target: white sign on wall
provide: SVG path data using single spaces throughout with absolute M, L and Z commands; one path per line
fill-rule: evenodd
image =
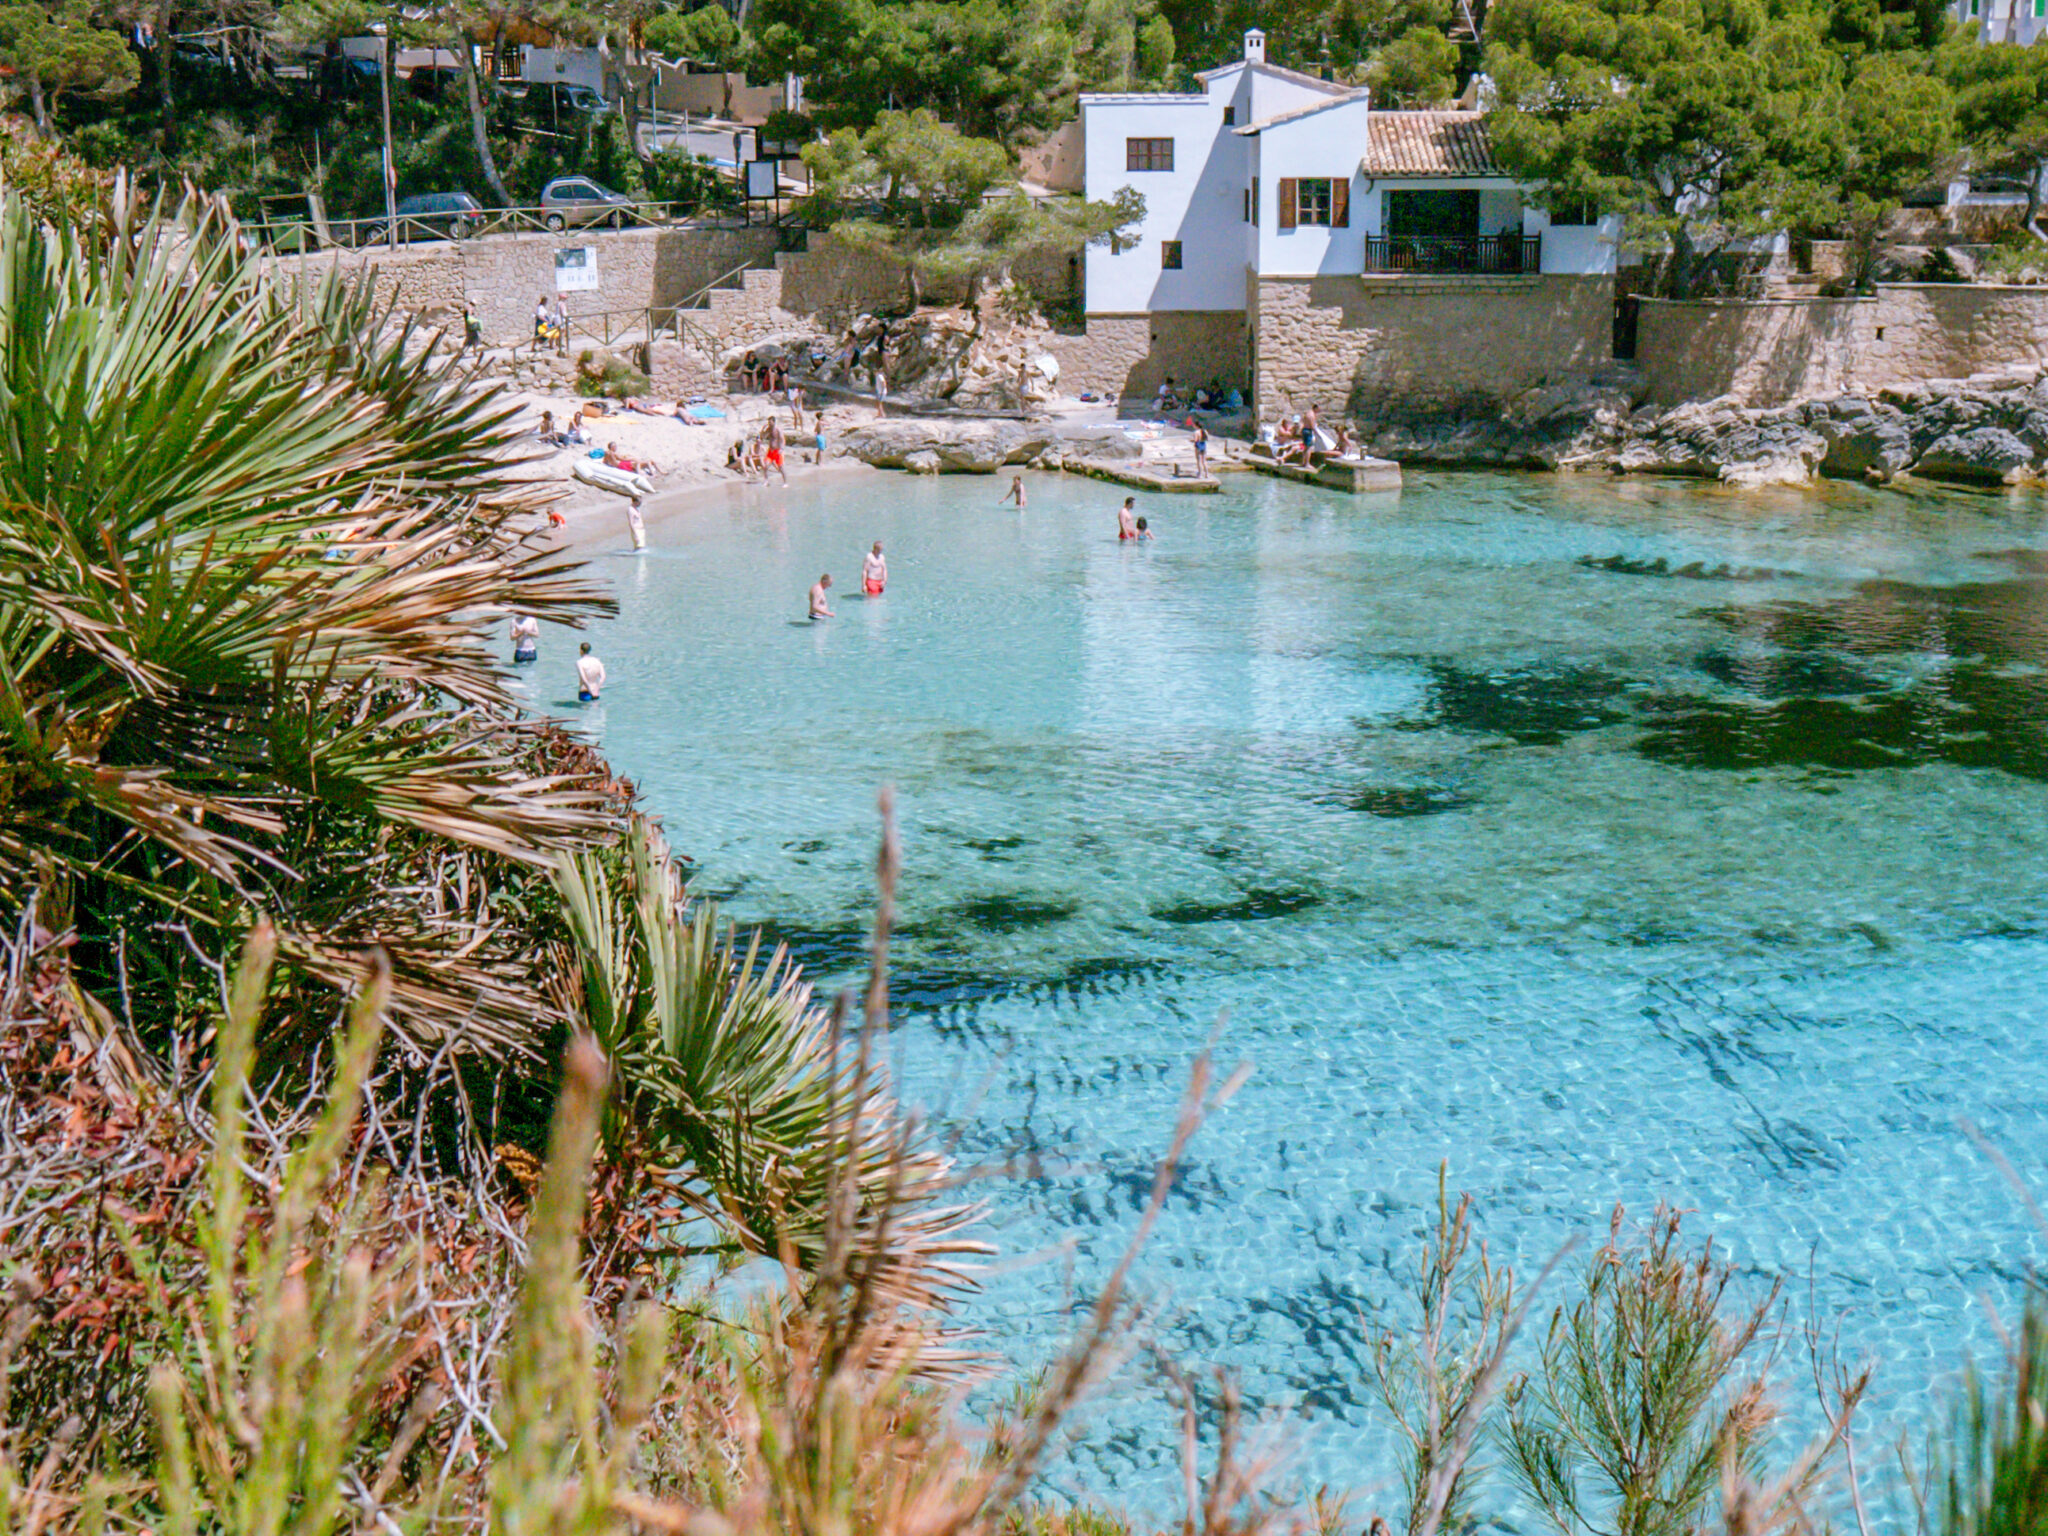
M 593 246 L 559 248 L 555 254 L 555 285 L 558 292 L 585 291 L 596 290 L 599 286 L 597 248 Z

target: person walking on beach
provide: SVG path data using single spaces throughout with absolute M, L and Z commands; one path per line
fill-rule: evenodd
M 1026 504 L 1026 491 L 1020 475 L 1014 475 L 1008 492 L 998 505 L 1014 503 L 1017 509 L 1022 510 Z
M 779 417 L 771 416 L 764 433 L 766 440 L 766 464 L 778 473 L 784 486 L 789 484 L 784 461 L 786 439 Z M 763 477 L 765 482 L 766 472 L 764 468 Z
M 832 579 L 829 573 L 824 573 L 810 590 L 808 616 L 812 621 L 837 617 L 829 607 L 827 594 L 832 585 Z
M 592 653 L 592 645 L 588 642 L 582 642 L 576 666 L 579 688 L 578 697 L 580 702 L 587 703 L 599 700 L 606 678 L 606 670 L 600 659 Z
M 510 632 L 513 648 L 513 663 L 517 665 L 537 662 L 539 627 L 537 618 L 529 614 L 521 614 L 513 619 Z
M 813 444 L 814 464 L 821 464 L 826 447 L 826 442 L 824 412 L 820 409 L 815 418 L 815 432 Z
M 1208 476 L 1208 451 L 1209 435 L 1205 426 L 1198 423 L 1194 428 L 1193 444 L 1196 478 L 1204 478 Z
M 1118 538 L 1120 542 L 1135 540 L 1138 536 L 1138 524 L 1135 513 L 1135 497 L 1126 497 L 1118 514 Z
M 864 595 L 871 598 L 884 595 L 887 579 L 887 568 L 882 542 L 876 541 L 863 561 L 863 587 Z
M 633 546 L 636 552 L 645 550 L 646 544 L 645 531 L 640 498 L 636 496 L 630 499 L 626 515 Z

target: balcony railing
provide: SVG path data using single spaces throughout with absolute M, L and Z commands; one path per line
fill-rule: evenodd
M 1429 237 L 1407 236 L 1375 237 L 1367 239 L 1364 270 L 1368 273 L 1432 273 L 1499 274 L 1538 273 L 1541 269 L 1541 237 L 1517 235 L 1468 237 Z

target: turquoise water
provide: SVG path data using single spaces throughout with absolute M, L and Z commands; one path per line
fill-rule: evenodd
M 1025 514 L 997 508 L 997 481 L 883 476 L 733 496 L 656 522 L 645 557 L 598 549 L 624 610 L 597 638 L 612 685 L 584 720 L 737 917 L 771 924 L 822 981 L 851 976 L 865 939 L 879 783 L 896 785 L 907 866 L 894 1050 L 906 1095 L 952 1124 L 963 1157 L 1019 1166 L 987 1189 L 1004 1251 L 1043 1259 L 992 1276 L 975 1315 L 1018 1362 L 1044 1360 L 1129 1233 L 1191 1060 L 1221 1017 L 1223 1059 L 1253 1064 L 1248 1088 L 1203 1131 L 1141 1270 L 1167 1349 L 1238 1371 L 1253 1405 L 1291 1406 L 1304 1424 L 1297 1475 L 1385 1492 L 1393 1462 L 1374 1416 L 1359 1318 L 1382 1316 L 1433 1208 L 1437 1165 L 1473 1195 L 1492 1254 L 1533 1272 L 1568 1234 L 1604 1232 L 1609 1208 L 1674 1201 L 1734 1259 L 1752 1290 L 1783 1275 L 1795 1318 L 1840 1315 L 1843 1352 L 1880 1365 L 1866 1445 L 1921 1422 L 1967 1355 L 1993 1342 L 1980 1297 L 2003 1303 L 2048 1246 L 1959 1123 L 1971 1120 L 2048 1194 L 2048 508 L 2038 496 L 1730 493 L 1689 484 L 1416 476 L 1398 497 L 1347 498 L 1254 480 L 1216 497 L 1144 498 L 1157 543 L 1119 547 L 1111 486 L 1033 476 Z M 1171 1495 L 1175 1444 L 1137 1370 L 1101 1403 L 1063 1478 L 1144 1504 Z M 573 696 L 565 639 L 550 638 L 538 682 L 542 703 Z M 796 623 L 809 582 L 827 568 L 839 579 L 834 623 Z M 858 597 L 859 555 L 882 538 L 893 574 L 886 599 Z M 1790 1348 L 1786 1405 L 1812 1422 L 1803 1355 Z

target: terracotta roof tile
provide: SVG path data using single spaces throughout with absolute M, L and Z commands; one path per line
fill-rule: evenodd
M 1475 112 L 1445 111 L 1375 111 L 1370 114 L 1368 146 L 1360 170 L 1370 176 L 1503 176 L 1507 174 L 1494 159 L 1483 115 Z

